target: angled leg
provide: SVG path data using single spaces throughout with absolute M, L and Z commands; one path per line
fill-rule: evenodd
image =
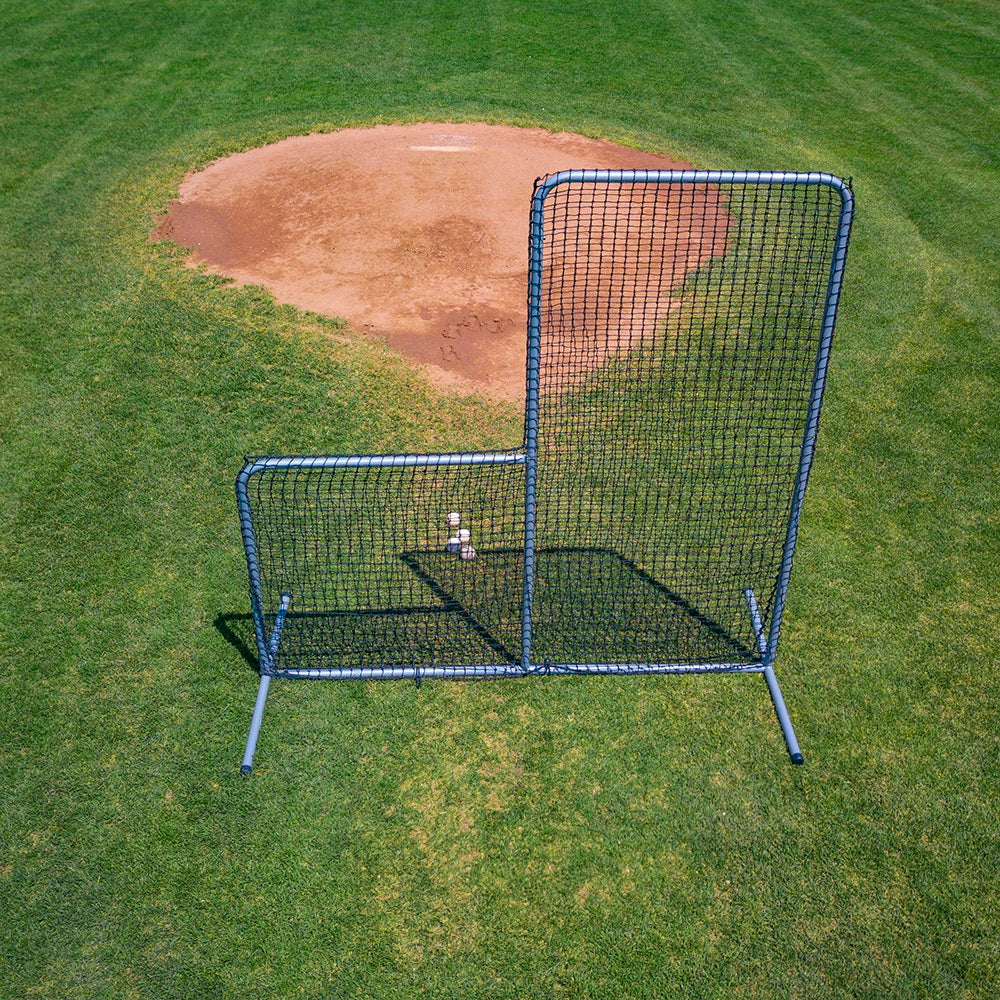
M 804 761 L 772 664 L 767 655 L 767 640 L 765 635 L 757 601 L 752 589 L 748 588 L 744 592 L 748 606 L 759 651 L 764 659 L 763 672 L 777 717 L 783 733 L 792 764 L 802 765 Z
M 800 765 L 804 763 L 804 758 L 796 738 L 773 667 L 769 664 L 765 667 L 764 675 L 779 722 L 781 726 L 791 760 L 793 764 Z
M 271 671 L 276 656 L 284 623 L 291 601 L 291 594 L 282 594 L 281 602 L 275 621 L 268 650 L 268 662 L 262 665 L 262 671 L 244 755 L 239 773 L 245 776 L 251 774 L 253 758 L 260 731 L 271 678 Z
M 252 769 L 252 763 L 261 726 L 271 675 L 263 674 L 260 678 L 259 686 L 244 755 L 240 771 L 241 775 L 249 775 Z

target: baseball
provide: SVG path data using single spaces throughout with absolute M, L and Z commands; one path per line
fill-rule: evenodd
M 461 523 L 461 516 L 459 512 L 450 512 L 447 516 L 447 523 L 449 528 L 458 528 Z
M 460 554 L 461 560 L 473 560 L 476 556 L 476 550 L 471 544 L 466 544 L 461 547 Z

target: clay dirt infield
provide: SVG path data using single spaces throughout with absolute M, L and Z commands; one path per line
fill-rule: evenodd
M 295 137 L 222 159 L 187 177 L 153 234 L 192 249 L 189 262 L 244 284 L 263 285 L 281 302 L 347 320 L 352 328 L 383 340 L 421 365 L 437 386 L 513 400 L 524 398 L 529 204 L 537 177 L 568 168 L 670 169 L 685 166 L 665 157 L 577 135 L 501 126 L 426 123 L 353 129 Z M 719 235 L 709 237 L 698 259 L 680 263 L 682 273 L 718 251 Z

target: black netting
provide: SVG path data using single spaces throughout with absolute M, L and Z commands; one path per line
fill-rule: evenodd
M 505 664 L 520 663 L 520 577 L 523 573 L 524 469 L 501 458 L 488 464 L 444 464 L 448 461 L 389 467 L 370 457 L 345 468 L 292 458 L 276 466 L 265 464 L 246 479 L 261 583 L 261 602 L 270 632 L 283 593 L 292 597 L 283 629 L 275 669 L 308 671 L 336 667 L 363 667 Z
M 758 658 L 745 592 L 751 587 L 764 613 L 772 607 L 798 467 L 838 226 L 840 196 L 826 185 L 558 184 L 546 197 L 540 321 L 537 547 L 551 554 L 541 562 L 534 600 L 533 659 L 567 663 L 714 663 Z
M 535 669 L 639 669 L 653 665 L 728 666 L 760 662 L 746 594 L 753 590 L 766 627 L 778 601 L 779 577 L 814 381 L 841 210 L 840 192 L 827 184 L 667 182 L 560 181 L 535 200 L 536 291 L 531 303 L 539 336 L 538 405 L 526 423 L 538 430 L 531 615 L 531 663 Z M 283 592 L 292 595 L 276 662 L 276 671 L 364 670 L 375 676 L 392 666 L 520 669 L 522 653 L 522 588 L 525 572 L 525 456 L 534 442 L 529 429 L 525 445 L 510 453 L 401 459 L 258 460 L 245 468 L 244 530 L 265 633 L 272 628 Z

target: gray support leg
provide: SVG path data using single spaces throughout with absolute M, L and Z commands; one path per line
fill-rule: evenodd
M 744 591 L 759 651 L 764 659 L 764 675 L 776 714 L 783 733 L 792 764 L 802 765 L 804 761 L 772 664 L 767 659 L 767 642 L 756 598 L 752 589 L 748 588 Z
M 241 775 L 250 775 L 252 763 L 260 730 L 271 677 L 270 673 L 262 672 L 245 751 L 240 771 Z M 276 618 L 268 650 L 268 663 L 264 665 L 266 670 L 270 670 L 275 660 L 285 619 L 291 603 L 291 594 L 282 594 L 280 606 Z
M 271 679 L 270 675 L 265 674 L 260 677 L 259 686 L 245 751 L 240 771 L 241 775 L 250 775 L 252 764 L 257 742 L 261 727 L 268 690 Z
M 771 664 L 764 669 L 764 674 L 779 723 L 780 723 L 790 757 L 793 764 L 802 765 L 804 760 L 776 677 Z

